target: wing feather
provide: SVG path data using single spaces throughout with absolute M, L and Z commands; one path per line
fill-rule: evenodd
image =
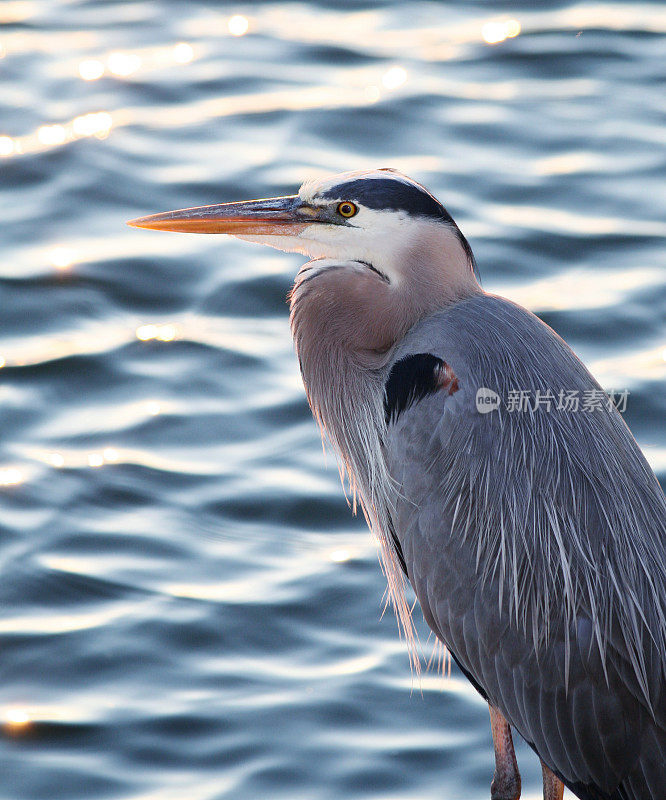
M 484 386 L 504 397 L 515 389 L 599 391 L 598 385 L 566 345 L 536 317 L 506 301 L 486 295 L 462 303 L 414 328 L 395 356 L 395 361 L 419 352 L 444 361 L 455 373 L 459 389 L 453 395 L 437 391 L 420 396 L 386 428 L 385 456 L 400 497 L 393 512 L 396 535 L 401 544 L 411 580 L 427 619 L 467 673 L 519 732 L 580 797 L 598 800 L 666 798 L 666 502 L 656 479 L 616 410 L 564 415 L 539 408 L 529 413 L 509 413 L 505 407 L 484 415 L 475 408 L 476 391 Z

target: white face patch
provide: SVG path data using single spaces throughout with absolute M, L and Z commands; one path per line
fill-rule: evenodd
M 299 190 L 299 198 L 309 208 L 313 218 L 312 224 L 305 223 L 299 232 L 276 235 L 238 235 L 240 239 L 266 245 L 288 252 L 299 252 L 309 259 L 321 261 L 316 271 L 335 265 L 360 264 L 366 271 L 369 265 L 384 276 L 394 288 L 417 280 L 423 287 L 437 289 L 441 279 L 453 285 L 474 282 L 467 253 L 453 221 L 449 224 L 445 218 L 429 215 L 427 202 L 423 213 L 412 213 L 398 206 L 375 208 L 367 207 L 359 197 L 346 195 L 353 189 L 348 184 L 354 183 L 358 194 L 358 184 L 375 180 L 418 188 L 418 195 L 429 196 L 427 190 L 405 176 L 392 170 L 370 170 L 340 174 L 305 182 Z M 338 203 L 353 202 L 359 210 L 349 218 L 337 214 Z M 366 195 L 372 201 L 371 187 L 366 187 Z M 307 208 L 301 216 L 307 218 Z M 430 196 L 435 206 L 440 205 Z M 386 192 L 386 186 L 377 189 Z
M 466 255 L 462 249 L 455 233 L 447 226 L 429 219 L 412 218 L 404 211 L 377 210 L 360 207 L 358 213 L 345 224 L 314 223 L 305 227 L 298 235 L 237 235 L 239 239 L 269 246 L 287 252 L 297 252 L 312 260 L 326 260 L 330 265 L 353 262 L 372 265 L 389 279 L 392 285 L 399 286 L 404 280 L 405 270 L 412 262 L 414 253 L 424 246 L 453 264 L 459 261 L 458 268 L 469 272 Z

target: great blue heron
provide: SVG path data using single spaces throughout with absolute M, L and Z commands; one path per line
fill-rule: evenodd
M 393 170 L 373 170 L 304 183 L 297 195 L 175 211 L 134 220 L 130 225 L 161 230 L 228 234 L 310 257 L 298 272 L 290 297 L 292 329 L 306 391 L 315 419 L 336 451 L 379 543 L 392 603 L 408 639 L 413 629 L 403 590 L 406 575 L 417 596 L 427 622 L 489 705 L 496 765 L 490 793 L 493 800 L 516 800 L 521 785 L 510 732 L 513 726 L 541 757 L 546 800 L 562 798 L 564 783 L 582 800 L 663 800 L 666 796 L 666 501 L 658 483 L 620 414 L 573 352 L 546 324 L 518 305 L 480 289 L 472 249 L 447 211 L 423 186 Z

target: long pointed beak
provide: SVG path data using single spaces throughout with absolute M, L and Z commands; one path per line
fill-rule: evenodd
M 303 204 L 298 195 L 241 202 L 236 202 L 177 210 L 134 219 L 126 223 L 131 226 L 150 229 L 194 233 L 209 233 L 239 235 L 264 235 L 297 234 L 306 226 L 314 221 L 307 213 L 308 209 Z

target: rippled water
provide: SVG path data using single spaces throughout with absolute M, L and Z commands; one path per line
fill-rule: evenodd
M 125 219 L 169 208 L 292 192 L 308 176 L 363 167 L 395 165 L 438 193 L 473 244 L 487 289 L 505 294 L 537 312 L 571 343 L 605 387 L 630 389 L 626 417 L 662 482 L 666 475 L 666 334 L 664 146 L 666 12 L 660 3 L 513 4 L 510 15 L 492 3 L 249 3 L 21 1 L 0 4 L 0 298 L 0 395 L 3 441 L 0 457 L 0 690 L 2 798 L 129 798 L 136 800 L 239 798 L 487 798 L 493 766 L 485 705 L 455 670 L 448 681 L 432 670 L 414 680 L 392 616 L 381 617 L 384 583 L 370 536 L 346 508 L 332 456 L 324 459 L 292 356 L 284 299 L 300 259 L 216 237 L 177 236 L 127 229 Z M 536 756 L 520 747 L 526 798 L 539 797 L 540 777 Z M 424 659 L 434 649 L 421 625 Z

